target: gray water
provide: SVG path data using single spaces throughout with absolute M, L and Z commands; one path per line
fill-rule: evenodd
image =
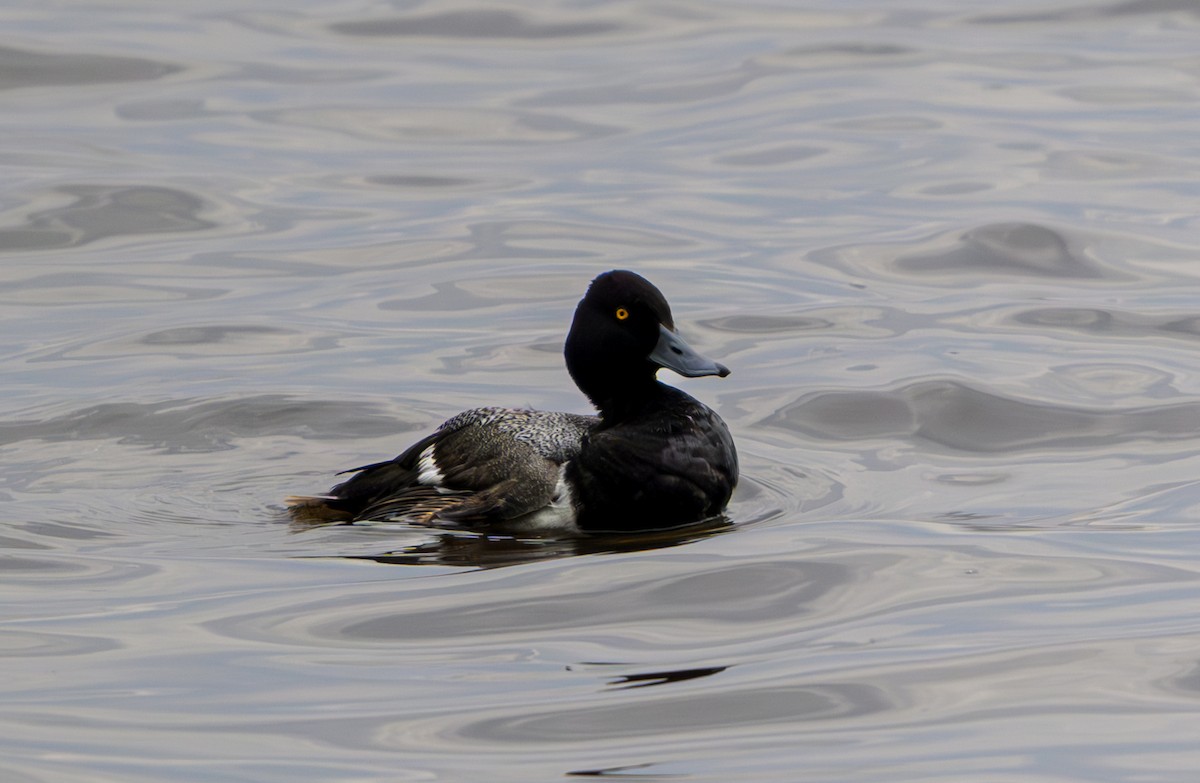
M 804 3 L 326 3 L 273 0 L 6 4 L 0 11 L 0 547 L 0 778 L 8 783 L 107 781 L 551 781 L 593 776 L 622 781 L 1193 781 L 1200 766 L 1200 236 L 1200 11 L 1192 0 L 846 0 Z M 457 410 L 485 403 L 587 411 L 561 365 L 560 346 L 576 300 L 598 271 L 635 268 L 664 290 L 689 341 L 733 369 L 731 377 L 676 382 L 720 411 L 737 438 L 744 474 L 725 525 L 668 536 L 588 541 L 491 539 L 409 528 L 291 527 L 281 512 L 284 495 L 325 490 L 339 469 L 389 457 Z

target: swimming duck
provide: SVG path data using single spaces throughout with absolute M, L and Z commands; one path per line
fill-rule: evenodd
M 472 528 L 555 528 L 588 532 L 654 530 L 696 522 L 719 514 L 725 507 L 739 478 L 734 440 L 720 417 L 703 403 L 655 378 L 659 369 L 668 368 L 686 377 L 727 376 L 729 369 L 697 353 L 676 333 L 669 305 L 655 285 L 631 271 L 615 270 L 597 276 L 579 303 L 563 351 L 570 376 L 598 410 L 599 416 L 490 407 L 467 410 L 453 417 L 393 459 L 344 471 L 355 474 L 323 496 L 289 498 L 289 507 L 296 518 L 360 522 L 377 521 L 460 525 Z

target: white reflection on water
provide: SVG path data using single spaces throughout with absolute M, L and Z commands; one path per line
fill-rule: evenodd
M 743 5 L 340 6 L 262 3 L 13 6 L 3 12 L 0 208 L 0 461 L 0 630 L 0 777 L 7 781 L 546 780 L 570 775 L 642 780 L 1188 780 L 1200 764 L 1195 738 L 1200 672 L 1194 540 L 1200 515 L 1196 287 L 1196 9 L 1191 2 L 946 2 Z M 281 496 L 326 488 L 334 470 L 392 455 L 452 412 L 483 403 L 584 410 L 559 354 L 573 305 L 595 272 L 634 267 L 665 290 L 690 341 L 734 368 L 730 378 L 676 382 L 717 407 L 735 433 L 746 472 L 726 521 L 646 539 L 516 540 L 405 528 L 289 527 L 278 510 Z

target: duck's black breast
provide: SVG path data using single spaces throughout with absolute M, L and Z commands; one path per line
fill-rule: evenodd
M 724 509 L 738 480 L 737 454 L 727 426 L 715 412 L 685 393 L 658 383 L 652 394 L 614 423 L 605 422 L 585 436 L 579 454 L 565 466 L 566 479 L 571 488 L 577 526 L 586 531 L 620 531 L 659 529 L 691 523 L 716 515 Z

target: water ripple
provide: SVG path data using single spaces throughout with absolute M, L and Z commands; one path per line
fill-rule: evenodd
M 764 426 L 785 428 L 812 438 L 832 440 L 855 440 L 913 438 L 957 450 L 976 453 L 1022 453 L 1052 450 L 1086 450 L 1140 440 L 1164 443 L 1192 441 L 1200 434 L 1200 401 L 1114 410 L 1094 410 L 1004 396 L 954 380 L 926 380 L 887 391 L 850 390 L 813 393 L 784 406 L 760 423 Z
M 89 185 L 63 185 L 54 192 L 73 198 L 71 203 L 30 213 L 23 226 L 0 229 L 0 251 L 44 250 L 77 247 L 112 237 L 122 236 L 201 231 L 212 228 L 217 224 L 199 216 L 207 210 L 207 203 L 194 194 L 174 188 L 144 185 Z
M 13 4 L 2 48 L 0 276 L 0 510 L 0 778 L 13 781 L 464 780 L 517 783 L 578 777 L 707 781 L 1189 781 L 1198 767 L 1200 378 L 1197 372 L 1197 6 L 1188 0 L 1084 0 L 807 4 L 591 3 L 179 3 Z M 337 469 L 391 456 L 457 409 L 485 403 L 586 410 L 561 365 L 562 337 L 586 280 L 615 266 L 641 270 L 664 290 L 688 339 L 734 369 L 731 378 L 670 381 L 718 408 L 737 439 L 744 476 L 724 519 L 644 537 L 519 538 L 397 526 L 293 527 L 278 508 L 283 495 L 324 490 Z
M 531 636 L 568 643 L 578 636 L 577 619 L 586 618 L 593 643 L 600 643 L 614 631 L 629 649 L 665 644 L 672 649 L 687 649 L 699 636 L 712 639 L 718 627 L 730 641 L 745 633 L 763 633 L 757 625 L 790 616 L 850 579 L 846 570 L 832 563 L 793 563 L 782 561 L 621 580 L 616 584 L 594 568 L 560 568 L 560 579 L 570 577 L 555 595 L 546 595 L 544 586 L 521 575 L 497 572 L 505 586 L 502 599 L 490 600 L 479 594 L 465 604 L 455 591 L 420 590 L 404 599 L 393 594 L 359 595 L 358 606 L 348 610 L 344 603 L 315 602 L 219 620 L 213 629 L 242 638 L 287 640 L 332 646 L 403 643 L 411 653 L 452 642 L 460 648 L 497 649 L 529 643 Z M 598 577 L 610 586 L 598 594 L 591 585 Z M 655 628 L 670 628 L 670 641 Z
M 30 87 L 85 85 L 118 82 L 134 82 L 159 79 L 183 69 L 178 66 L 146 59 L 92 54 L 53 54 L 0 46 L 0 91 Z
M 535 20 L 531 15 L 504 10 L 478 9 L 338 23 L 329 26 L 333 31 L 347 35 L 377 37 L 407 37 L 459 39 L 528 40 L 592 37 L 627 31 L 629 27 L 619 22 L 596 20 L 562 21 Z
M 722 691 L 718 689 L 686 696 L 661 697 L 651 702 L 636 701 L 624 704 L 593 702 L 560 709 L 483 717 L 445 732 L 457 739 L 495 745 L 579 744 L 582 737 L 591 742 L 642 737 L 651 732 L 659 736 L 723 733 L 736 726 L 736 731 L 800 729 L 805 722 L 861 718 L 889 710 L 893 705 L 882 690 L 860 684 L 834 683 L 808 686 L 779 686 Z M 413 739 L 403 726 L 383 732 L 380 741 L 391 747 L 409 747 Z M 444 743 L 452 738 L 443 736 Z
M 364 436 L 399 433 L 411 429 L 412 424 L 357 404 L 291 398 L 285 395 L 269 394 L 225 400 L 173 400 L 149 403 L 104 403 L 44 418 L 0 422 L 0 444 L 13 444 L 28 440 L 65 441 L 113 439 L 125 444 L 150 446 L 169 452 L 203 452 L 229 449 L 235 440 L 287 432 L 313 438 Z

